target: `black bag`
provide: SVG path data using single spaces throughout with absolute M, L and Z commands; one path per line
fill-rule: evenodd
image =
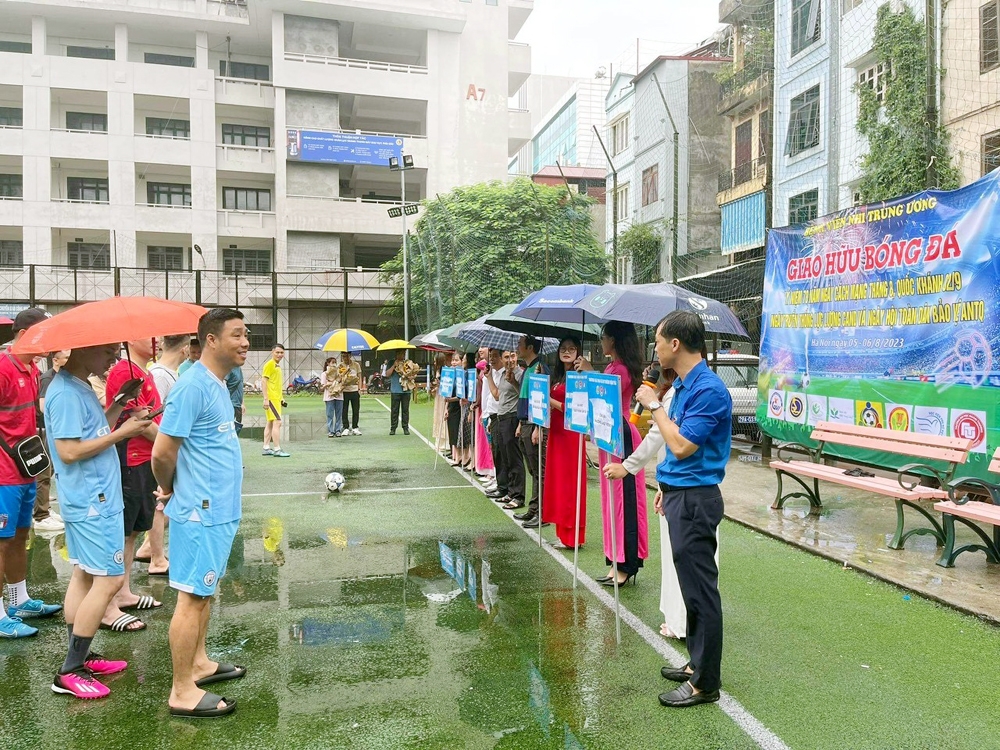
M 45 450 L 43 442 L 38 435 L 32 435 L 16 443 L 13 447 L 9 446 L 5 440 L 0 440 L 0 445 L 11 459 L 18 470 L 25 478 L 35 478 L 49 468 L 51 464 L 48 454 Z

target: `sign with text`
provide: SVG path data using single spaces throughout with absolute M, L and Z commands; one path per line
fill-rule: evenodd
M 781 440 L 804 441 L 815 424 L 824 421 L 971 439 L 974 443 L 969 462 L 958 469 L 958 474 L 987 478 L 988 458 L 1000 442 L 1000 274 L 1000 173 L 998 169 L 975 183 L 955 191 L 929 191 L 875 205 L 855 207 L 801 226 L 770 230 L 767 245 L 757 418 L 763 432 Z M 895 468 L 911 460 L 870 451 L 829 447 L 829 453 Z
M 586 375 L 590 417 L 590 434 L 596 445 L 604 451 L 624 459 L 623 420 L 621 390 L 621 381 L 619 376 L 590 372 Z
M 471 402 L 475 402 L 478 396 L 478 391 L 477 387 L 478 383 L 478 377 L 479 371 L 474 368 L 466 371 L 466 399 Z
M 390 157 L 402 158 L 403 139 L 398 137 L 336 132 L 288 129 L 287 134 L 286 147 L 288 160 L 296 161 L 337 164 L 366 165 L 388 167 Z
M 587 377 L 585 373 L 567 372 L 566 377 L 566 400 L 564 410 L 564 429 L 586 435 L 590 433 L 588 392 L 587 387 Z
M 455 397 L 464 400 L 466 397 L 466 378 L 464 369 L 456 368 L 455 371 Z
M 449 367 L 443 367 L 441 370 L 439 385 L 439 392 L 442 398 L 451 398 L 455 396 L 455 368 Z
M 531 374 L 528 380 L 528 413 L 529 421 L 536 425 L 546 428 L 550 427 L 550 389 L 549 376 L 545 374 Z

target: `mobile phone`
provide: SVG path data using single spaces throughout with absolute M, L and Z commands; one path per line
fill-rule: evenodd
M 160 415 L 164 412 L 165 408 L 165 403 L 158 408 L 147 415 L 146 419 L 152 419 Z

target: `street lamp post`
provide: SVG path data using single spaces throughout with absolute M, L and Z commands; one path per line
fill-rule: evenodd
M 407 224 L 406 216 L 418 212 L 415 204 L 411 207 L 406 203 L 405 192 L 405 171 L 414 168 L 413 156 L 403 154 L 399 157 L 390 157 L 389 162 L 390 171 L 399 171 L 401 178 L 401 207 L 388 209 L 388 213 L 391 218 L 401 216 L 403 220 L 402 248 L 403 260 L 403 291 L 404 339 L 409 342 L 409 276 L 408 271 Z

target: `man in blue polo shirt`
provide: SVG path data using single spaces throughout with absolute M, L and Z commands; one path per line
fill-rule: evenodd
M 702 356 L 705 338 L 704 324 L 698 315 L 689 311 L 676 311 L 663 318 L 657 329 L 655 347 L 660 366 L 678 373 L 669 415 L 665 414 L 654 389 L 644 385 L 636 392 L 636 400 L 650 411 L 666 443 L 666 457 L 657 469 L 663 513 L 667 520 L 675 567 L 688 615 L 687 645 L 691 661 L 683 668 L 664 667 L 661 671 L 663 678 L 682 683 L 677 689 L 659 696 L 662 706 L 683 707 L 719 701 L 723 627 L 721 599 L 718 588 L 718 568 L 715 560 L 718 527 L 723 515 L 723 499 L 719 488 L 730 455 L 732 399 L 723 381 L 708 368 Z
M 224 380 L 230 372 L 244 364 L 249 346 L 242 312 L 218 307 L 201 316 L 198 333 L 202 355 L 171 390 L 153 451 L 153 471 L 159 486 L 156 494 L 166 505 L 166 514 L 171 522 L 169 585 L 179 592 L 169 635 L 173 666 L 173 684 L 168 703 L 171 715 L 189 717 L 215 717 L 234 712 L 237 702 L 201 689 L 211 683 L 243 677 L 245 667 L 209 661 L 205 644 L 210 612 L 210 601 L 225 570 L 241 515 L 242 456 L 234 424 L 233 404 Z

